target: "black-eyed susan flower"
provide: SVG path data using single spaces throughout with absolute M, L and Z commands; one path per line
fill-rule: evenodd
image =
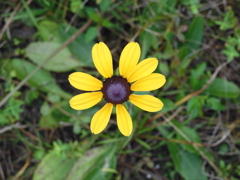
M 75 96 L 70 99 L 70 105 L 73 109 L 80 110 L 87 109 L 95 105 L 103 99 L 107 102 L 100 110 L 96 112 L 91 121 L 90 128 L 93 134 L 98 134 L 104 130 L 108 123 L 114 106 L 116 107 L 116 119 L 118 127 L 121 133 L 126 136 L 129 136 L 132 132 L 133 127 L 131 118 L 127 110 L 124 106 L 123 103 L 128 101 L 145 111 L 154 112 L 161 110 L 164 104 L 157 98 L 150 95 L 138 95 L 133 93 L 136 91 L 148 91 L 155 90 L 163 86 L 166 81 L 165 76 L 161 74 L 152 72 L 157 68 L 158 62 L 157 58 L 148 58 L 138 63 L 140 56 L 140 49 L 139 44 L 135 42 L 131 42 L 126 45 L 121 54 L 119 62 L 119 75 L 114 75 L 112 57 L 109 48 L 102 42 L 101 42 L 94 45 L 92 49 L 92 58 L 95 66 L 99 73 L 103 76 L 104 80 L 102 81 L 88 74 L 81 72 L 72 73 L 69 77 L 69 81 L 72 86 L 80 90 L 86 91 L 86 92 Z

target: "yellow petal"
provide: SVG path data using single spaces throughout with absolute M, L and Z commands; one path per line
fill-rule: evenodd
M 106 78 L 110 78 L 113 74 L 113 70 L 112 57 L 111 53 L 109 49 L 106 45 L 105 43 L 101 42 L 96 44 L 95 44 L 92 49 L 92 56 L 94 64 L 96 68 L 102 76 Z
M 87 109 L 95 105 L 102 100 L 103 96 L 102 92 L 92 92 L 90 93 L 85 93 L 78 95 L 75 96 L 71 98 L 69 102 L 71 107 L 74 109 L 78 110 L 82 110 Z
M 71 74 L 70 74 L 68 79 L 71 85 L 76 88 L 81 90 L 88 91 L 96 91 L 101 89 L 103 85 L 103 83 L 99 80 L 92 76 L 88 74 L 80 72 L 76 72 Z
M 149 58 L 147 59 L 146 59 L 142 61 L 138 64 L 137 65 L 132 71 L 130 75 L 129 75 L 127 79 L 128 79 L 128 83 L 129 81 L 130 83 L 135 81 L 139 79 L 147 76 L 153 72 L 157 67 L 158 63 L 158 60 L 155 58 Z
M 134 42 L 131 42 L 126 45 L 121 54 L 119 62 L 119 72 L 122 77 L 127 78 L 130 74 L 133 69 L 137 64 L 139 60 L 140 56 L 140 47 L 138 43 Z
M 109 103 L 107 103 L 104 107 L 97 112 L 95 114 L 92 119 L 90 126 L 91 131 L 93 132 L 91 133 L 97 134 L 103 131 L 107 125 L 110 119 L 111 114 L 113 106 L 113 104 Z
M 165 84 L 166 80 L 165 76 L 161 74 L 157 73 L 153 73 L 149 75 L 141 79 L 140 79 L 131 85 L 131 90 L 134 91 L 148 91 L 155 90 L 161 87 Z
M 121 133 L 125 136 L 129 136 L 132 132 L 133 127 L 132 122 L 132 120 L 130 116 L 125 107 L 121 104 L 117 104 L 116 106 L 117 122 L 118 127 Z
M 141 95 L 131 94 L 129 97 L 129 101 L 138 107 L 146 111 L 153 112 L 155 112 L 161 110 L 163 106 L 163 103 L 157 98 L 150 95 Z

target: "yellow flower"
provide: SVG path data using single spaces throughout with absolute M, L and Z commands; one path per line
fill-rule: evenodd
M 158 99 L 150 95 L 141 95 L 133 94 L 134 91 L 148 91 L 155 90 L 163 86 L 166 80 L 164 75 L 157 73 L 152 73 L 157 67 L 159 61 L 155 58 L 148 58 L 138 63 L 140 56 L 140 49 L 139 44 L 135 42 L 131 42 L 126 45 L 121 54 L 119 62 L 119 75 L 114 75 L 112 57 L 109 48 L 102 42 L 101 42 L 94 45 L 92 49 L 92 58 L 95 66 L 98 71 L 105 79 L 102 81 L 88 74 L 80 72 L 76 72 L 69 75 L 69 81 L 72 86 L 80 90 L 86 91 L 88 92 L 77 95 L 70 99 L 70 105 L 73 109 L 80 110 L 87 109 L 97 104 L 103 99 L 107 102 L 102 109 L 96 112 L 92 119 L 90 126 L 92 133 L 97 134 L 103 131 L 109 122 L 113 107 L 116 106 L 116 118 L 118 127 L 121 133 L 126 136 L 129 136 L 132 132 L 133 127 L 131 118 L 123 103 L 127 101 L 146 111 L 153 112 L 161 110 L 164 104 Z

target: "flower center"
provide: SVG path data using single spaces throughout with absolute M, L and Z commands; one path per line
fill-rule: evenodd
M 130 88 L 130 84 L 128 83 L 126 79 L 125 79 L 120 76 L 113 76 L 113 77 L 106 79 L 103 83 L 103 87 L 102 89 L 103 95 L 106 101 L 111 103 L 114 104 L 121 104 L 127 100 L 131 92 Z

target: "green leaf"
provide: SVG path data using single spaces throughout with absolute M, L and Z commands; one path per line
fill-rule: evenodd
M 169 153 L 170 151 L 170 154 L 174 163 L 175 168 L 179 173 L 180 169 L 181 158 L 179 154 L 180 150 L 180 148 L 178 144 L 169 142 L 168 144 L 167 142 Z
M 49 114 L 50 110 L 50 106 L 48 102 L 45 102 L 41 105 L 40 112 L 42 115 L 46 115 Z
M 145 148 L 149 150 L 151 150 L 151 146 L 146 142 L 138 138 L 136 138 L 136 142 L 137 142 Z
M 58 24 L 52 21 L 46 20 L 44 20 L 39 23 L 39 32 L 41 36 L 44 41 L 48 41 L 59 42 L 57 43 L 61 42 L 61 39 L 59 38 L 58 29 Z
M 174 120 L 171 122 L 176 126 L 177 126 L 179 130 L 189 138 L 191 142 L 197 143 L 201 143 L 199 136 L 195 129 L 187 127 L 188 126 L 185 126 Z M 199 154 L 192 145 L 181 144 L 182 147 L 188 151 L 192 153 L 196 153 Z M 177 133 L 177 139 L 184 141 L 185 141 L 187 140 L 183 137 L 182 136 L 178 131 Z
M 85 42 L 88 43 L 92 42 L 96 37 L 97 35 L 97 27 L 93 26 L 91 27 L 89 27 L 86 32 L 85 37 Z
M 194 50 L 198 50 L 200 47 L 202 43 L 203 34 L 203 30 L 204 24 L 203 26 L 203 21 L 202 17 L 195 17 L 192 21 L 186 34 L 185 39 L 186 40 L 185 44 L 189 49 Z
M 223 13 L 223 20 L 219 21 L 216 21 L 216 24 L 220 25 L 220 30 L 224 31 L 225 30 L 233 28 L 237 25 L 237 21 L 238 21 L 234 14 L 234 11 L 233 11 L 231 6 L 228 6 L 227 8 L 227 12 Z
M 180 164 L 180 168 L 179 173 L 183 176 L 185 180 L 207 180 L 207 178 L 205 174 L 203 173 L 202 168 L 202 164 L 203 162 L 201 158 L 195 154 L 190 153 L 186 151 L 181 151 L 180 154 L 181 159 Z
M 11 19 L 15 21 L 16 20 L 21 20 L 23 22 L 28 22 L 29 20 L 29 14 L 25 11 L 19 11 L 14 15 L 15 16 Z M 36 9 L 32 7 L 31 8 L 32 14 L 36 17 L 38 17 L 44 14 L 46 14 L 46 11 L 48 10 L 44 9 Z M 1 14 L 2 17 L 6 17 L 6 18 L 10 16 L 11 12 L 7 12 L 9 13 L 5 13 Z
M 112 1 L 110 0 L 102 0 L 99 6 L 101 11 L 104 12 L 108 10 L 112 3 Z
M 0 126 L 2 126 L 14 123 L 15 121 L 19 120 L 20 116 L 21 115 L 19 114 L 23 112 L 23 108 L 20 107 L 25 103 L 23 101 L 16 99 L 12 97 L 13 98 L 10 98 L 7 104 L 4 109 L 0 109 Z
M 163 52 L 163 57 L 164 59 L 168 59 L 174 56 L 174 50 L 172 46 L 172 42 L 174 37 L 174 33 L 171 31 L 169 31 L 164 34 L 165 41 L 166 39 L 166 44 L 165 48 Z M 157 39 L 156 37 L 153 39 Z
M 240 54 L 236 49 L 234 45 L 230 44 L 227 43 L 225 46 L 225 48 L 221 53 L 227 56 L 228 61 L 232 61 L 235 57 L 239 57 L 240 55 Z
M 168 148 L 170 152 L 171 156 L 173 160 L 176 171 L 186 180 L 207 180 L 206 176 L 203 174 L 202 169 L 202 159 L 198 155 L 190 153 L 189 152 L 182 149 L 178 144 L 173 143 L 169 142 L 171 143 L 168 143 Z
M 72 118 L 63 113 L 57 108 L 55 106 L 51 107 L 45 101 L 41 107 L 41 109 L 40 110 L 42 115 L 39 121 L 39 126 L 45 128 L 55 128 L 59 126 L 60 125 L 59 122 L 67 122 L 69 123 L 71 119 Z M 70 114 L 75 114 L 76 111 L 71 108 L 68 101 L 63 101 L 57 103 L 59 107 L 63 109 Z
M 207 99 L 206 102 L 208 106 L 209 107 L 214 110 L 219 111 L 224 110 L 227 108 L 221 103 L 220 99 L 213 97 L 211 97 Z
M 55 51 L 62 45 L 61 43 L 51 42 L 34 42 L 29 45 L 26 49 L 26 53 L 28 58 L 32 61 L 37 64 L 41 64 Z M 44 64 L 43 68 L 47 69 L 48 70 L 56 72 L 61 72 L 68 71 L 79 66 L 80 66 L 80 62 L 75 59 L 67 48 L 65 48 L 62 50 L 51 59 L 48 63 Z
M 190 8 L 193 14 L 197 14 L 198 12 L 199 0 L 184 0 L 180 2 L 184 5 L 190 5 Z
M 141 40 L 140 43 L 141 41 L 141 55 L 140 59 L 144 59 L 145 58 L 150 47 L 150 43 L 148 42 L 151 42 L 151 34 L 147 32 L 144 31 L 140 36 Z
M 99 23 L 103 26 L 107 28 L 114 28 L 115 26 L 114 24 L 106 19 L 105 19 L 98 14 L 95 8 L 91 7 L 85 7 L 86 15 L 87 13 L 88 18 L 99 24 Z
M 173 47 L 172 46 L 170 42 L 168 40 L 166 43 L 166 46 L 163 52 L 163 59 L 168 59 L 173 57 L 174 53 Z
M 70 0 L 70 10 L 74 13 L 78 13 L 79 10 L 82 9 L 82 4 L 83 4 L 81 0 Z
M 116 164 L 116 157 L 114 153 L 115 148 L 103 147 L 96 147 L 86 152 L 82 157 L 78 159 L 74 165 L 67 178 L 65 179 L 72 180 L 86 180 L 91 179 L 106 180 L 110 179 L 112 175 L 112 170 L 114 173 L 114 171 Z
M 26 104 L 29 105 L 30 105 L 33 100 L 38 99 L 39 95 L 39 91 L 37 91 L 34 87 L 33 89 L 26 92 L 25 101 Z
M 161 98 L 160 98 L 164 105 L 162 110 L 160 111 L 163 112 L 167 112 L 172 110 L 176 108 L 176 105 L 175 107 L 174 102 L 169 99 Z
M 186 138 L 182 136 L 183 134 L 188 137 L 189 140 L 194 143 L 201 143 L 200 137 L 199 136 L 195 129 L 193 128 L 188 127 L 178 122 L 179 121 L 172 120 L 172 123 L 181 131 L 177 131 L 177 139 L 183 141 L 188 141 L 185 139 Z M 193 153 L 197 155 L 201 155 L 201 153 L 197 150 L 195 149 L 193 145 L 183 144 L 179 145 L 185 150 L 189 152 L 189 153 Z M 203 147 L 199 147 L 199 151 L 200 149 L 205 155 L 206 156 L 212 161 L 214 161 L 214 159 L 211 153 L 204 148 Z
M 186 45 L 183 45 L 180 49 L 178 55 L 179 60 L 181 61 L 180 64 L 176 64 L 178 65 L 177 67 L 178 73 L 181 77 L 182 76 L 185 74 L 186 70 L 190 64 L 192 60 L 192 56 L 191 53 Z
M 232 82 L 229 81 L 225 79 L 220 78 L 216 78 L 208 87 L 204 92 L 209 93 L 209 94 L 223 98 L 235 98 L 239 97 L 240 93 L 240 90 L 238 86 Z
M 153 34 L 146 31 L 145 31 L 140 34 L 141 44 L 141 55 L 140 59 L 142 60 L 146 58 L 147 56 L 147 54 L 150 48 L 153 47 L 154 49 L 158 48 L 156 47 L 158 43 L 157 42 L 157 37 Z
M 186 180 L 205 180 L 206 178 L 202 171 L 202 160 L 200 154 L 196 151 L 192 145 L 180 144 L 173 142 L 167 142 L 167 145 L 175 167 L 176 171 Z M 185 126 L 178 122 L 174 120 L 170 121 L 181 131 L 193 142 L 201 142 L 198 133 L 193 129 Z M 177 132 L 177 138 L 180 140 L 186 141 L 186 140 L 182 138 L 179 132 L 175 131 L 171 133 L 169 130 L 169 126 L 166 125 L 164 126 L 165 125 L 157 127 L 163 136 L 163 137 L 171 139 L 173 138 L 176 132 Z M 201 146 L 200 149 L 204 152 L 207 157 L 213 161 L 213 158 L 211 154 L 203 148 Z
M 202 115 L 202 111 L 205 99 L 206 99 L 206 96 L 196 96 L 192 98 L 187 102 L 187 111 L 189 115 L 189 118 L 187 119 L 192 119 Z
M 80 34 L 76 39 L 69 44 L 68 47 L 74 58 L 75 57 L 78 61 L 79 65 L 83 67 L 94 67 L 92 60 L 92 55 L 91 53 L 94 43 L 93 41 L 88 41 L 86 42 L 86 38 L 89 40 L 91 39 L 88 39 L 85 34 Z M 76 33 L 77 29 L 73 27 L 70 27 L 68 31 L 65 31 L 66 27 L 65 25 L 60 25 L 59 28 L 59 33 L 63 42 L 70 38 L 72 35 L 72 34 Z
M 37 29 L 39 29 L 38 23 L 37 20 L 34 15 L 31 8 L 29 6 L 24 0 L 21 0 L 21 2 L 26 11 L 28 15 L 30 20 Z
M 181 48 L 179 50 L 178 57 L 180 60 L 181 61 L 182 61 L 187 58 L 188 54 L 189 54 L 188 51 L 188 47 L 186 46 L 181 46 Z
M 169 65 L 166 64 L 168 63 L 163 62 L 159 62 L 158 68 L 161 74 L 166 75 L 164 76 L 168 76 L 170 71 L 169 69 Z
M 195 90 L 199 89 L 199 83 L 200 85 L 199 80 L 201 76 L 202 76 L 206 69 L 207 65 L 207 64 L 208 63 L 204 62 L 200 64 L 196 67 L 197 68 L 191 70 L 190 80 L 190 84 L 191 88 Z
M 35 87 L 39 89 L 44 92 L 51 92 L 59 95 L 62 97 L 69 99 L 71 96 L 71 95 L 62 90 L 56 83 L 54 78 L 53 78 L 49 72 L 43 69 L 39 69 L 28 81 L 28 83 L 33 87 Z M 7 65 L 7 69 L 10 71 L 15 71 L 18 78 L 22 80 L 36 68 L 36 65 L 34 65 L 24 60 L 20 59 L 12 59 Z
M 57 121 L 55 117 L 50 113 L 46 115 L 42 115 L 39 121 L 39 126 L 42 128 L 48 128 L 53 129 L 59 126 L 59 121 Z
M 72 168 L 74 164 L 75 160 L 75 158 L 71 158 L 64 156 L 63 156 L 55 151 L 51 151 L 51 152 L 47 154 L 38 166 L 34 173 L 33 178 L 33 180 L 66 180 L 66 178 L 69 172 Z

